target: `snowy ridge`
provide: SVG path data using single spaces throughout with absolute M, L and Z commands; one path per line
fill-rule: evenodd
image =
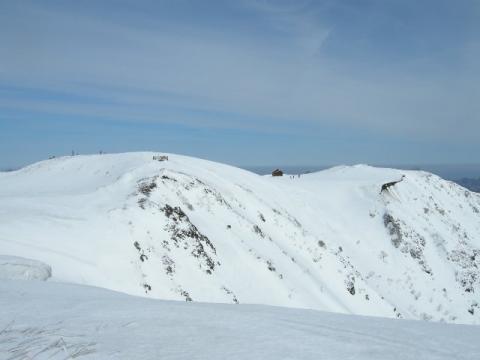
M 364 165 L 337 167 L 298 178 L 259 176 L 244 170 L 208 161 L 169 154 L 169 161 L 152 161 L 153 153 L 128 153 L 124 154 L 65 157 L 41 162 L 15 172 L 0 173 L 0 253 L 26 257 L 42 261 L 52 266 L 54 279 L 103 287 L 136 295 L 173 300 L 236 303 L 255 303 L 307 308 L 356 314 L 465 323 L 479 323 L 480 311 L 478 307 L 480 252 L 480 195 L 428 173 L 375 168 Z M 382 184 L 395 183 L 382 191 Z

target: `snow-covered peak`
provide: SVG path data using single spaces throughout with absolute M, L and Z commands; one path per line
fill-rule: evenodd
M 480 253 L 480 196 L 434 175 L 423 172 L 376 168 L 365 165 L 341 166 L 310 174 L 278 177 L 262 176 L 230 166 L 174 154 L 140 153 L 64 157 L 41 162 L 15 172 L 0 173 L 0 252 L 40 260 L 52 266 L 54 277 L 59 280 L 100 286 L 133 294 L 166 299 L 239 303 L 260 303 L 380 316 L 429 319 L 469 323 L 480 322 L 478 305 Z M 168 161 L 153 160 L 155 155 L 168 156 Z

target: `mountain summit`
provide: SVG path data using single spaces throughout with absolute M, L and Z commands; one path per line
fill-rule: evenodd
M 98 286 L 141 296 L 174 300 L 234 303 L 253 303 L 307 308 L 355 314 L 480 324 L 480 308 L 477 301 L 480 290 L 480 195 L 429 173 L 370 167 L 365 165 L 341 166 L 302 176 L 260 176 L 238 168 L 203 160 L 173 154 L 141 153 L 63 157 L 40 162 L 14 172 L 0 173 L 0 255 L 21 256 L 51 265 L 53 280 Z

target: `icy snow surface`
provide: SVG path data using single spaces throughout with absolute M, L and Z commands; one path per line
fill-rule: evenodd
M 63 157 L 37 163 L 14 172 L 0 173 L 0 254 L 36 259 L 52 266 L 54 280 L 92 285 L 141 296 L 171 300 L 250 304 L 263 304 L 323 310 L 343 313 L 476 324 L 480 322 L 479 294 L 480 290 L 480 195 L 429 173 L 376 168 L 363 165 L 341 166 L 296 178 L 261 176 L 233 167 L 203 160 L 171 154 L 168 161 L 152 161 L 153 153 L 127 153 L 122 154 Z M 382 185 L 402 180 L 382 191 Z

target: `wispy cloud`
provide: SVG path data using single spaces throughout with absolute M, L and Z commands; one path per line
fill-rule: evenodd
M 195 126 L 231 128 L 271 129 L 292 126 L 307 133 L 313 128 L 365 129 L 379 135 L 453 142 L 474 142 L 480 132 L 480 85 L 476 79 L 480 76 L 479 26 L 468 17 L 468 29 L 457 35 L 454 52 L 445 50 L 443 56 L 436 47 L 431 55 L 414 51 L 416 31 L 422 38 L 421 21 L 411 24 L 386 5 L 368 2 L 364 9 L 354 2 L 339 5 L 330 1 L 274 2 L 266 1 L 222 2 L 206 5 L 177 3 L 186 14 L 176 17 L 166 3 L 145 3 L 139 6 L 144 12 L 131 13 L 129 2 L 110 3 L 111 13 L 99 10 L 95 2 L 82 7 L 75 3 L 37 2 L 23 1 L 0 5 L 0 86 L 3 90 L 0 108 L 45 114 L 76 115 L 159 123 L 176 121 Z M 422 40 L 426 43 L 439 41 L 429 32 Z M 389 63 L 379 61 L 383 48 L 388 55 Z M 392 31 L 392 37 L 386 40 L 380 32 Z M 415 8 L 414 2 L 406 2 L 405 8 Z M 200 7 L 204 18 L 194 16 Z M 447 49 L 453 40 L 445 38 Z M 469 12 L 480 14 L 476 7 Z M 42 94 L 54 94 L 47 99 Z

